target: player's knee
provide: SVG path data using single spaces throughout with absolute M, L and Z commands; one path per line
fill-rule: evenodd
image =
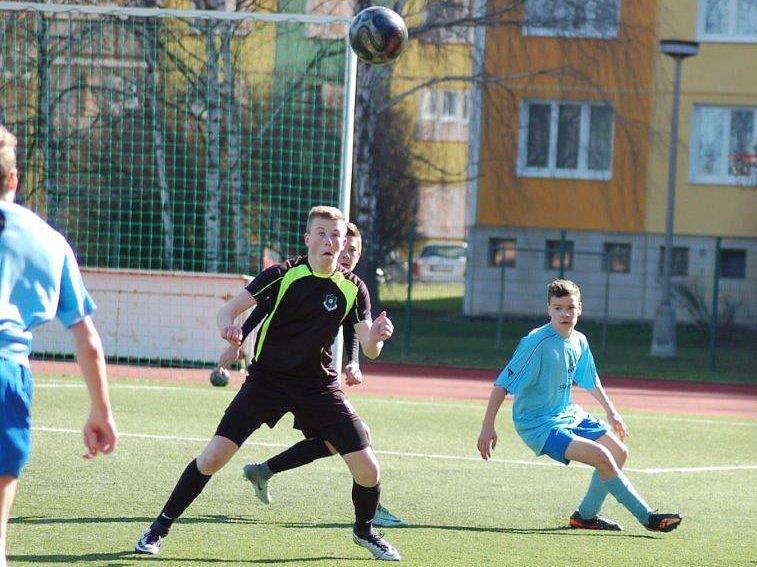
M 379 483 L 380 479 L 380 468 L 378 462 L 372 458 L 366 458 L 359 466 L 354 468 L 353 475 L 355 481 L 362 486 L 371 487 Z
M 629 455 L 629 451 L 627 446 L 623 443 L 619 443 L 614 455 L 617 463 L 618 467 L 622 468 L 626 462 Z
M 197 467 L 200 472 L 205 475 L 212 475 L 219 471 L 228 462 L 229 458 L 224 452 L 216 451 L 209 451 L 207 450 L 197 457 L 196 462 Z
M 617 473 L 618 466 L 611 452 L 606 448 L 600 445 L 598 445 L 593 456 L 594 460 L 594 465 L 600 472 L 603 477 Z

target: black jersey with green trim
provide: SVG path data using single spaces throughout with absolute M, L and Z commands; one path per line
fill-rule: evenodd
M 366 286 L 356 275 L 340 267 L 330 275 L 314 274 L 305 257 L 298 257 L 269 268 L 260 273 L 245 289 L 260 303 L 269 302 L 254 344 L 252 368 L 289 378 L 332 379 L 337 376 L 332 366 L 331 346 L 343 321 L 354 324 L 370 317 L 370 298 Z

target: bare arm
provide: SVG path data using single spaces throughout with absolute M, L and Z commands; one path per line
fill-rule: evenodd
M 359 338 L 360 344 L 365 355 L 369 358 L 374 359 L 378 357 L 383 347 L 384 342 L 392 336 L 393 332 L 393 325 L 391 321 L 387 316 L 385 311 L 383 311 L 374 321 L 366 320 L 361 321 L 355 325 L 355 331 Z
M 498 412 L 506 396 L 507 391 L 503 388 L 495 385 L 492 389 L 482 425 L 482 429 L 477 442 L 477 447 L 483 459 L 488 460 L 491 456 L 492 450 L 496 447 L 497 441 L 497 436 L 495 428 L 495 420 Z
M 90 414 L 83 428 L 84 442 L 88 452 L 83 456 L 90 459 L 100 453 L 108 454 L 116 448 L 118 439 L 117 431 L 110 405 L 107 377 L 104 355 L 101 339 L 90 317 L 86 317 L 69 328 L 74 338 L 76 357 L 86 383 L 91 403 Z
M 601 383 L 597 379 L 597 386 L 593 389 L 589 391 L 594 398 L 598 401 L 605 411 L 607 416 L 608 421 L 614 431 L 622 441 L 628 436 L 628 431 L 624 421 L 616 409 L 606 393 Z
M 243 331 L 241 326 L 235 324 L 235 320 L 240 314 L 256 305 L 254 297 L 244 288 L 238 295 L 223 305 L 217 316 L 217 325 L 222 338 L 231 344 L 236 346 L 240 346 L 243 338 Z

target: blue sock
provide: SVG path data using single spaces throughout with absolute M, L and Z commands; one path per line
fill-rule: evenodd
M 602 482 L 609 493 L 613 495 L 619 503 L 629 510 L 642 525 L 646 525 L 649 520 L 649 516 L 652 510 L 636 491 L 627 478 L 621 471 L 617 476 Z
M 590 519 L 598 515 L 601 508 L 608 493 L 607 489 L 604 485 L 600 477 L 599 473 L 595 470 L 592 476 L 587 492 L 579 506 L 578 511 L 580 517 L 586 520 Z

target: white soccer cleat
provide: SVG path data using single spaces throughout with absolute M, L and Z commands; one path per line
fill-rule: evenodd
M 250 482 L 257 497 L 265 504 L 270 504 L 271 500 L 268 488 L 269 479 L 260 471 L 261 464 L 250 463 L 243 467 L 243 473 L 245 478 Z
M 155 555 L 159 553 L 164 537 L 158 534 L 155 530 L 148 528 L 135 546 L 135 552 L 144 554 Z
M 375 559 L 387 561 L 400 561 L 401 557 L 397 549 L 392 546 L 389 542 L 385 540 L 379 532 L 371 529 L 370 533 L 364 536 L 360 535 L 353 531 L 353 540 L 356 544 L 365 548 L 372 554 Z
M 380 504 L 379 504 L 372 520 L 372 525 L 379 527 L 400 527 L 405 525 L 405 522 L 400 518 L 396 516 Z

